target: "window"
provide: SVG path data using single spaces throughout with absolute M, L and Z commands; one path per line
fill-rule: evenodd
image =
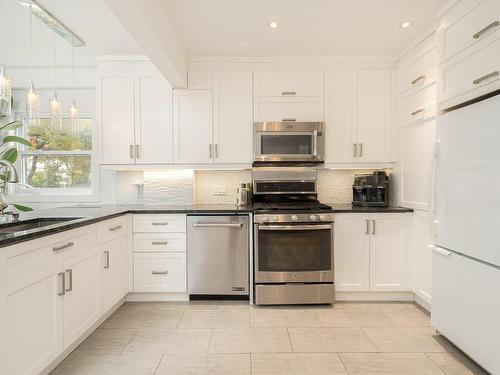
M 22 179 L 18 193 L 31 193 L 36 192 L 82 194 L 91 192 L 92 173 L 92 134 L 93 122 L 91 118 L 80 118 L 77 129 L 71 128 L 71 119 L 63 119 L 61 127 L 53 127 L 49 118 L 41 118 L 37 126 L 30 126 L 26 131 L 25 137 L 32 143 L 33 147 L 25 147 L 21 151 L 19 160 L 22 173 Z

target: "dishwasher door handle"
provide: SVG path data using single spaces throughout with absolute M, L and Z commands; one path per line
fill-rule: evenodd
M 243 227 L 243 223 L 193 223 L 192 226 L 195 227 L 218 227 L 237 228 L 241 228 Z

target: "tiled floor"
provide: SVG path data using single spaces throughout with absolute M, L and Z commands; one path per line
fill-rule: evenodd
M 338 303 L 333 306 L 287 307 L 253 307 L 241 302 L 213 302 L 188 303 L 126 303 L 73 352 L 53 373 L 94 375 L 107 374 L 130 375 L 154 374 L 163 375 L 241 375 L 245 374 L 282 375 L 390 374 L 395 375 L 413 374 L 420 375 L 442 374 L 451 375 L 486 374 L 431 327 L 429 316 L 412 303 Z

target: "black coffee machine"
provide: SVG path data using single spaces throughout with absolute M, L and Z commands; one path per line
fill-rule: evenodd
M 382 207 L 388 207 L 389 177 L 385 171 L 376 171 L 371 174 L 355 175 L 353 186 L 353 198 L 352 205 L 356 206 L 371 207 L 369 206 Z

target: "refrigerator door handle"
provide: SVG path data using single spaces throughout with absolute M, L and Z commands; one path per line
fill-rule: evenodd
M 446 257 L 450 256 L 452 253 L 452 252 L 435 245 L 429 245 L 429 248 L 431 248 L 433 252 L 439 255 Z
M 437 167 L 437 159 L 438 161 L 440 142 L 435 140 L 434 149 L 431 161 L 431 165 L 429 175 L 428 201 L 428 220 L 430 232 L 432 236 L 436 236 L 436 230 L 437 222 L 435 212 L 435 186 Z

